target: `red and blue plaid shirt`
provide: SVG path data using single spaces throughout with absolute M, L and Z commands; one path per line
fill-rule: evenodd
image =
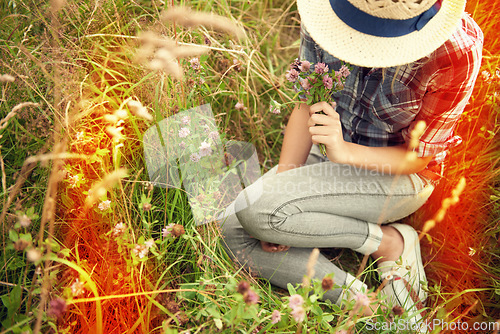
M 367 146 L 395 146 L 409 143 L 412 130 L 418 121 L 423 120 L 427 126 L 419 141 L 419 145 L 416 149 L 419 157 L 433 156 L 433 160 L 438 163 L 443 161 L 449 149 L 461 143 L 461 138 L 454 134 L 455 127 L 471 95 L 476 78 L 479 72 L 481 62 L 483 39 L 482 31 L 468 14 L 464 14 L 460 26 L 446 42 L 430 55 L 416 62 L 402 66 L 386 68 L 366 68 L 353 66 L 351 73 L 346 80 L 344 89 L 334 95 L 343 128 L 344 140 Z M 321 49 L 303 28 L 301 38 L 300 59 L 315 63 L 322 62 L 328 64 L 330 69 L 338 70 L 342 64 L 341 61 Z

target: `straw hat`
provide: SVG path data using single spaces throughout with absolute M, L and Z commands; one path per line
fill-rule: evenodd
M 319 46 L 332 55 L 351 64 L 366 67 L 389 67 L 410 63 L 430 54 L 445 42 L 457 28 L 465 8 L 465 0 L 296 0 L 303 25 Z

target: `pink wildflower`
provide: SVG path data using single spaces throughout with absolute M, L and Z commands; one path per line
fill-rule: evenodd
M 304 302 L 304 300 L 302 296 L 298 294 L 293 294 L 295 295 L 290 296 L 289 301 L 289 307 L 293 309 L 294 309 L 301 306 Z
M 278 310 L 274 310 L 272 313 L 271 318 L 271 323 L 274 324 L 279 323 L 277 322 L 281 321 L 281 315 L 279 311 Z
M 356 304 L 362 306 L 369 306 L 370 304 L 370 300 L 366 294 L 359 292 L 357 292 L 354 297 L 355 301 L 356 299 Z
M 102 211 L 108 211 L 106 210 L 110 209 L 110 205 L 111 201 L 110 200 L 106 200 L 99 203 L 98 208 Z
M 311 65 L 309 61 L 305 60 L 304 59 L 299 67 L 299 68 L 302 72 L 306 72 L 310 70 Z
M 186 147 L 186 143 L 183 141 L 179 143 L 179 147 L 182 149 L 185 149 Z
M 167 225 L 166 227 L 162 229 L 162 236 L 165 238 L 169 236 L 167 235 L 170 235 L 172 231 L 172 229 L 175 224 L 172 223 L 172 224 Z
M 287 72 L 285 76 L 288 81 L 293 83 L 296 82 L 299 76 L 299 72 L 297 70 L 293 69 L 292 69 L 288 71 Z
M 208 136 L 211 139 L 215 141 L 216 140 L 219 138 L 219 133 L 217 131 L 213 131 L 209 133 Z
M 31 224 L 31 220 L 26 214 L 22 214 L 24 215 L 18 217 L 18 221 L 22 228 L 23 227 L 27 227 Z
M 305 311 L 303 307 L 301 306 L 299 306 L 294 309 L 293 309 L 291 313 L 290 313 L 296 322 L 299 323 L 303 321 L 305 317 Z
M 323 83 L 324 87 L 328 90 L 331 90 L 333 87 L 333 80 L 330 76 L 326 75 L 324 76 L 323 77 Z
M 190 129 L 185 127 L 184 127 L 180 129 L 178 135 L 180 138 L 184 138 L 188 136 L 190 133 Z
M 300 84 L 304 89 L 308 90 L 312 88 L 312 86 L 310 81 L 307 77 L 306 79 L 301 80 Z
M 201 157 L 198 153 L 192 153 L 190 157 L 191 161 L 196 162 L 200 161 Z
M 249 305 L 256 304 L 259 302 L 259 297 L 252 289 L 248 289 L 245 293 L 244 295 L 244 299 L 245 303 Z
M 315 66 L 315 73 L 320 74 L 320 75 L 323 74 L 327 73 L 329 69 L 327 64 L 323 63 L 317 63 Z
M 58 297 L 50 301 L 49 306 L 48 314 L 49 316 L 53 316 L 57 318 L 59 317 L 66 311 L 67 307 L 66 301 L 63 299 Z
M 341 77 L 345 78 L 350 75 L 350 71 L 348 67 L 346 65 L 342 65 L 338 72 L 339 73 Z M 337 76 L 337 71 L 336 74 Z
M 189 124 L 191 119 L 190 118 L 189 116 L 183 116 L 181 120 L 182 123 L 186 125 L 188 125 Z
M 124 223 L 120 222 L 121 223 L 117 223 L 113 229 L 113 236 L 117 237 L 118 236 L 122 235 L 125 231 L 127 227 Z
M 235 109 L 239 111 L 242 111 L 246 109 L 246 107 L 242 104 L 244 103 L 238 102 L 235 105 Z
M 275 107 L 271 107 L 270 110 L 271 113 L 275 114 L 279 114 L 281 113 L 280 109 Z
M 192 68 L 196 70 L 200 68 L 200 62 L 199 58 L 195 57 L 197 58 L 193 58 L 189 60 L 190 63 Z
M 201 157 L 206 156 L 208 156 L 212 154 L 211 144 L 205 141 L 203 141 L 200 146 L 199 149 L 199 154 Z

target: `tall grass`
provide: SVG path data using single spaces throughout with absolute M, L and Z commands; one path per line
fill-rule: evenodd
M 234 266 L 222 246 L 220 233 L 215 222 L 196 227 L 184 189 L 152 187 L 143 156 L 143 132 L 161 120 L 183 110 L 210 102 L 219 128 L 230 139 L 252 142 L 256 146 L 263 171 L 276 164 L 293 93 L 284 86 L 284 73 L 298 52 L 298 17 L 293 1 L 173 1 L 131 2 L 118 0 L 38 3 L 26 0 L 14 0 L 0 4 L 2 28 L 0 32 L 0 74 L 11 74 L 16 80 L 0 83 L 2 120 L 20 103 L 24 103 L 0 129 L 2 185 L 2 223 L 3 267 L 0 273 L 2 333 L 41 332 L 91 333 L 258 332 L 301 332 L 368 331 L 365 318 L 359 318 L 354 304 L 344 309 L 306 297 L 307 320 L 295 321 L 284 292 Z M 498 191 L 494 188 L 498 181 L 498 104 L 494 94 L 499 87 L 481 80 L 459 129 L 468 146 L 455 153 L 444 184 L 425 208 L 407 220 L 418 227 L 439 208 L 441 199 L 448 196 L 465 169 L 469 167 L 467 195 L 461 197 L 460 207 L 430 232 L 425 247 L 431 293 L 430 314 L 448 319 L 498 319 L 499 282 L 498 261 Z M 174 62 L 185 74 L 176 79 L 174 70 L 152 71 L 148 66 L 150 59 L 139 63 L 144 31 L 175 40 L 180 47 L 199 45 L 208 50 L 200 58 L 201 70 L 192 69 L 188 56 Z M 182 4 L 198 12 L 213 12 L 245 29 L 245 38 L 237 39 L 233 34 L 203 26 L 190 29 L 177 22 L 162 19 L 164 10 Z M 467 5 L 489 37 L 497 28 L 486 3 L 471 2 Z M 498 44 L 490 38 L 483 67 L 493 73 L 498 66 Z M 289 293 L 322 296 L 321 281 L 308 288 L 289 288 Z M 152 116 L 152 121 L 133 114 L 129 100 L 140 101 Z M 448 232 L 458 220 L 460 229 L 471 231 L 469 239 L 452 239 Z M 118 108 L 127 111 L 124 121 L 108 121 Z M 390 309 L 377 315 L 378 319 L 395 318 Z M 282 104 L 281 115 L 270 113 L 272 104 Z M 176 231 L 164 237 L 163 228 L 176 224 Z M 282 321 L 272 324 L 272 311 L 280 312 Z M 242 291 L 241 281 L 250 281 L 251 289 Z M 255 291 L 261 301 L 256 305 L 249 297 Z M 472 150 L 480 160 L 471 159 L 468 154 Z M 374 282 L 370 268 L 364 274 Z M 450 259 L 450 251 L 461 256 Z M 464 274 L 456 276 L 457 265 Z M 239 101 L 245 108 L 234 108 Z M 485 131 L 478 124 L 488 124 Z M 352 258 L 355 267 L 360 259 Z

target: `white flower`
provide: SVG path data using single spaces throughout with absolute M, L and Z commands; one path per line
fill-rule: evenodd
M 150 239 L 146 241 L 145 242 L 144 244 L 148 249 L 154 246 L 155 242 L 154 243 L 154 239 L 150 238 L 152 239 Z
M 190 122 L 190 117 L 188 116 L 183 116 L 181 120 L 182 123 L 186 125 L 188 125 Z
M 303 321 L 305 317 L 305 311 L 302 306 L 297 306 L 297 307 L 293 309 L 290 313 L 296 322 L 299 323 Z
M 24 215 L 18 217 L 18 221 L 22 228 L 23 227 L 27 227 L 31 224 L 31 220 L 26 214 L 22 214 Z
M 192 153 L 190 157 L 191 161 L 196 162 L 198 162 L 200 160 L 201 156 L 197 153 Z
M 165 238 L 169 235 L 171 234 L 173 226 L 175 225 L 173 223 L 166 226 L 166 227 L 162 229 L 162 236 Z
M 199 153 L 201 157 L 211 155 L 212 153 L 211 144 L 207 142 L 203 141 L 200 146 L 199 149 Z
M 99 203 L 98 207 L 101 211 L 105 211 L 109 209 L 110 209 L 110 205 L 111 201 L 110 200 L 106 200 Z
M 185 127 L 184 127 L 180 129 L 178 134 L 180 138 L 184 138 L 188 136 L 190 133 L 190 129 Z
M 77 296 L 83 293 L 84 291 L 84 284 L 77 279 L 76 279 L 74 283 L 71 286 L 71 290 L 73 294 L 73 296 Z
M 118 236 L 124 233 L 127 227 L 124 223 L 121 222 L 116 224 L 113 230 L 113 236 Z

